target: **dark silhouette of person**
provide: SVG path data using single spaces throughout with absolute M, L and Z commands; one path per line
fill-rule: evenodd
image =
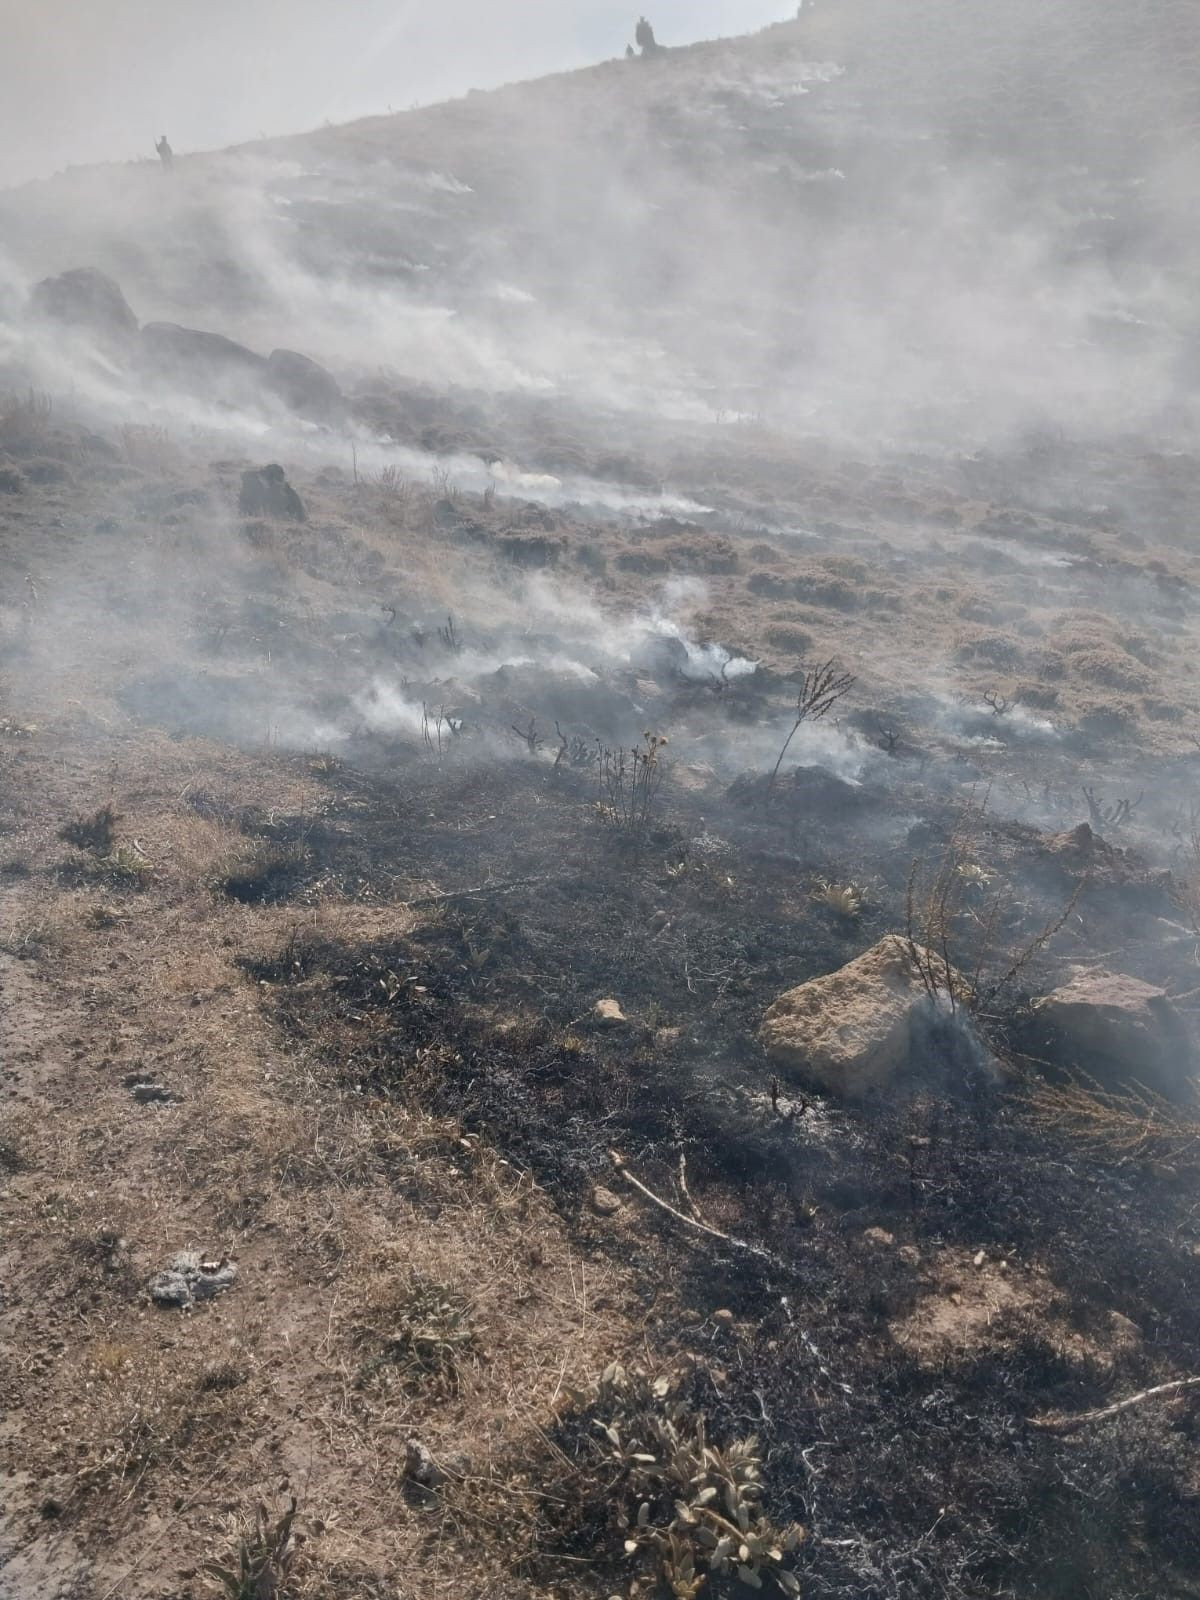
M 646 18 L 642 15 L 638 22 L 635 33 L 635 40 L 643 55 L 652 54 L 658 47 L 653 30 Z
M 165 132 L 156 143 L 155 148 L 164 170 L 170 170 L 173 166 L 173 151 L 165 134 Z
M 626 59 L 633 59 L 635 56 L 635 52 L 632 45 L 627 44 L 625 51 L 625 55 Z

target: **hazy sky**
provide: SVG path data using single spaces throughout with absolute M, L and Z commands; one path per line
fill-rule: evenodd
M 617 0 L 0 0 L 0 186 L 48 174 L 67 164 L 152 155 L 154 138 L 165 130 L 177 150 L 208 147 L 408 106 L 621 54 L 633 32 L 638 6 Z M 663 44 L 747 31 L 795 14 L 795 0 L 642 0 Z

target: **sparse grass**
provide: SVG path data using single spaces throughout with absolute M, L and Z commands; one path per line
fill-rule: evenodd
M 167 429 L 159 426 L 126 424 L 119 429 L 119 436 L 123 455 L 128 463 L 142 472 L 164 476 L 180 464 L 182 458 Z
M 181 1350 L 147 1348 L 146 1341 L 105 1338 L 89 1351 L 79 1378 L 78 1435 L 83 1447 L 75 1479 L 76 1494 L 84 1496 L 124 1493 L 151 1474 L 169 1471 L 186 1462 L 191 1471 L 210 1470 L 247 1420 L 247 1406 L 242 1386 L 213 1388 L 206 1383 L 207 1368 L 196 1369 L 192 1356 Z
M 225 1562 L 206 1562 L 204 1570 L 217 1583 L 226 1600 L 287 1600 L 290 1574 L 298 1551 L 293 1529 L 299 1505 L 293 1496 L 286 1509 L 274 1515 L 260 1502 L 252 1518 L 243 1518 L 233 1555 Z
M 25 395 L 9 394 L 0 398 L 0 446 L 11 448 L 28 448 L 43 439 L 48 432 L 53 414 L 53 402 L 50 396 L 31 388 Z
M 78 852 L 68 858 L 63 865 L 62 876 L 68 883 L 100 885 L 120 889 L 143 890 L 153 882 L 157 875 L 157 867 L 134 845 L 118 845 L 105 852 Z
M 357 1332 L 358 1341 L 374 1350 L 363 1363 L 361 1381 L 370 1380 L 385 1366 L 397 1370 L 406 1384 L 432 1385 L 435 1390 L 453 1394 L 459 1388 L 463 1363 L 477 1349 L 478 1337 L 472 1318 L 472 1299 L 448 1285 L 411 1271 L 398 1282 L 382 1277 L 375 1282 L 368 1298 L 360 1308 Z

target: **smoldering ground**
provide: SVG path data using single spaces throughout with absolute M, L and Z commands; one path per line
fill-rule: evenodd
M 566 1316 L 597 1326 L 618 1267 L 632 1286 L 627 1350 L 676 1365 L 716 1447 L 762 1435 L 770 1516 L 809 1527 L 797 1569 L 813 1594 L 1133 1596 L 1196 1581 L 1192 1413 L 1166 1406 L 1097 1427 L 1084 1456 L 1031 1422 L 1196 1370 L 1195 1118 L 1187 1103 L 1200 911 L 1194 654 L 1200 577 L 1185 509 L 1199 484 L 1180 369 L 1190 309 L 1165 131 L 1179 122 L 1176 75 L 1138 66 L 1146 185 L 1137 183 L 1123 104 L 1100 136 L 1055 48 L 1108 86 L 1109 13 L 1084 36 L 1007 7 L 947 62 L 921 40 L 965 37 L 933 1 L 897 24 L 881 6 L 805 11 L 796 27 L 221 157 L 82 175 L 6 199 L 5 358 L 14 392 L 0 411 L 0 719 L 6 972 L 66 1011 L 67 1101 L 43 1170 L 26 1154 L 31 1238 L 75 1267 L 36 1265 L 22 1310 L 36 1316 L 52 1283 L 96 1372 L 154 1329 L 118 1270 L 96 1285 L 93 1196 L 120 1194 L 135 1234 L 182 1225 L 233 1240 L 266 1310 L 230 1392 L 257 1398 L 286 1329 L 288 1400 L 274 1415 L 336 1540 L 307 1551 L 331 1596 L 413 1584 L 516 1596 L 554 1583 L 602 1597 L 630 1579 L 608 1471 L 592 1480 L 595 1406 L 570 1397 L 557 1353 L 530 1403 L 502 1360 L 503 1329 L 543 1302 L 550 1251 L 522 1243 L 489 1267 L 507 1297 L 458 1392 L 390 1388 L 395 1342 L 336 1310 L 380 1240 L 417 1249 L 435 1210 L 465 1251 L 493 1206 L 553 1205 L 572 1285 L 537 1344 L 543 1362 Z M 31 1364 L 19 1435 L 62 1499 L 27 1506 L 30 1546 L 78 1527 L 125 1572 L 144 1546 L 119 1519 L 133 1483 L 189 1562 L 212 1553 L 213 1526 L 191 1510 L 198 1448 L 214 1442 L 229 1497 L 254 1503 L 263 1467 L 256 1419 L 227 1434 L 118 1438 L 70 1408 L 71 1352 Z M 940 950 L 964 981 L 932 985 L 913 1053 L 888 1088 L 856 1102 L 767 1063 L 757 1029 L 779 995 L 837 971 L 888 935 Z M 26 310 L 31 280 L 88 262 L 111 272 L 139 325 L 161 318 L 245 341 L 233 372 L 150 371 L 135 354 Z M 1147 982 L 1178 1028 L 1150 1103 L 1118 1063 L 1056 1045 L 1041 1004 L 1076 974 Z M 260 379 L 272 350 L 322 361 L 340 396 L 329 416 L 303 416 Z M 400 1478 L 388 1428 L 439 1429 L 456 1466 L 436 1489 Z M 131 1132 L 123 1051 L 182 1091 Z M 362 1525 L 363 1482 L 396 1496 L 386 1553 Z M 471 1211 L 461 1198 L 493 1159 L 513 1183 Z M 242 497 L 275 461 L 300 500 Z M 846 692 L 806 719 L 806 685 L 826 668 Z M 1117 1083 L 1098 1098 L 1071 1075 L 1103 1066 Z M 292 1359 L 311 1333 L 323 1363 L 311 1379 Z M 84 1366 L 86 1406 L 119 1390 Z M 360 1144 L 346 1132 L 346 1107 L 376 1120 Z M 134 1006 L 131 979 L 157 982 L 153 1007 Z M 1050 163 L 1029 128 L 1063 135 Z M 230 1327 L 197 1313 L 189 1341 Z

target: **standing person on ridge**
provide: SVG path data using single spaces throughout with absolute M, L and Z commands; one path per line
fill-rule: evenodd
M 646 18 L 642 15 L 638 22 L 635 33 L 636 42 L 643 55 L 651 54 L 658 49 L 653 30 Z
M 164 170 L 171 170 L 173 166 L 173 151 L 164 132 L 156 143 L 155 148 Z

